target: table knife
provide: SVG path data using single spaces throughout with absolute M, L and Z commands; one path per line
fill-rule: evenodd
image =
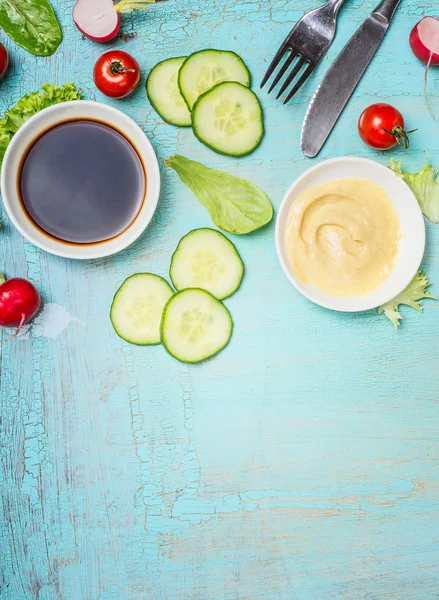
M 391 20 L 400 0 L 383 0 L 360 27 L 345 46 L 329 69 L 312 99 L 304 120 L 301 138 L 301 147 L 304 154 L 308 157 L 313 157 L 318 154 L 336 123 L 340 115 L 380 45 L 388 29 Z

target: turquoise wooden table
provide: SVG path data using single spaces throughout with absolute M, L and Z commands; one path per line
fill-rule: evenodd
M 13 342 L 1 345 L 0 530 L 0 600 L 432 600 L 439 595 L 439 488 L 438 484 L 439 304 L 426 300 L 424 316 L 408 308 L 399 331 L 374 311 L 349 316 L 324 310 L 301 297 L 282 274 L 274 248 L 274 223 L 258 233 L 234 239 L 246 265 L 245 284 L 227 303 L 236 324 L 232 342 L 217 358 L 193 367 L 175 362 L 161 347 L 144 348 L 127 345 L 113 333 L 108 314 L 113 294 L 126 276 L 146 270 L 166 276 L 170 257 L 180 237 L 193 228 L 212 225 L 208 214 L 172 171 L 162 168 L 163 193 L 153 223 L 134 245 L 112 258 L 82 262 L 56 258 L 27 243 L 3 214 L 0 235 L 0 269 L 8 276 L 28 276 L 42 292 L 46 307 L 31 329 Z M 276 209 L 292 180 L 318 161 L 341 155 L 366 156 L 386 164 L 391 156 L 369 151 L 357 137 L 356 124 L 361 109 L 378 100 L 391 101 L 404 113 L 409 128 L 418 128 L 408 154 L 394 153 L 413 169 L 423 165 L 427 150 L 434 166 L 439 169 L 439 129 L 427 112 L 423 95 L 423 69 L 408 49 L 408 32 L 422 15 L 438 12 L 436 0 L 403 1 L 388 35 L 321 155 L 311 162 L 298 149 L 301 124 L 309 98 L 333 58 L 374 6 L 375 0 L 349 0 L 342 9 L 336 40 L 318 72 L 287 107 L 261 91 L 267 132 L 262 144 L 252 156 L 236 160 L 218 155 L 198 143 L 190 130 L 174 128 L 162 122 L 145 97 L 144 80 L 130 100 L 109 102 L 93 87 L 92 66 L 105 47 L 83 39 L 71 21 L 72 1 L 56 0 L 54 5 L 66 36 L 58 52 L 48 59 L 37 58 L 13 46 L 0 30 L 0 37 L 12 55 L 12 68 L 0 88 L 0 114 L 23 95 L 45 83 L 76 82 L 85 98 L 108 102 L 127 112 L 147 133 L 161 162 L 176 152 L 254 181 L 269 194 Z M 157 61 L 208 46 L 235 50 L 248 62 L 256 87 L 280 41 L 303 12 L 317 5 L 316 0 L 205 0 L 167 1 L 123 22 L 129 40 L 113 43 L 138 57 L 144 76 Z M 436 293 L 439 289 L 439 226 L 427 224 L 428 243 L 423 265 Z M 432 106 L 439 112 L 438 75 L 431 71 Z

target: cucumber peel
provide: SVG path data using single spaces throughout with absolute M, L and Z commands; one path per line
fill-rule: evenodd
M 138 273 L 126 279 L 115 294 L 110 311 L 110 319 L 117 334 L 127 342 L 138 345 L 153 345 L 160 344 L 160 326 L 164 305 L 174 293 L 169 284 L 162 278 L 157 275 L 149 273 Z
M 178 83 L 182 95 L 191 111 L 198 97 L 219 83 L 226 81 L 236 81 L 241 83 L 246 86 L 250 86 L 251 80 L 251 76 L 249 71 L 241 57 L 232 51 L 228 51 L 211 49 L 205 49 L 189 55 L 179 70 Z
M 181 362 L 194 364 L 201 362 L 219 353 L 229 343 L 233 329 L 233 322 L 229 312 L 224 305 L 207 291 L 200 289 L 191 288 L 175 293 L 164 307 L 161 325 L 161 340 L 168 353 Z
M 263 114 L 261 105 L 255 93 L 241 83 L 233 82 L 224 82 L 215 86 L 199 97 L 194 106 L 192 113 L 192 125 L 194 133 L 201 142 L 216 152 L 237 157 L 249 154 L 255 150 L 261 143 L 264 133 Z
M 150 72 L 146 84 L 146 91 L 151 104 L 158 114 L 168 123 L 176 126 L 187 127 L 191 127 L 191 115 L 184 99 L 180 92 L 178 84 L 178 74 L 181 66 L 187 57 L 175 57 L 158 63 Z
M 244 265 L 240 256 L 234 245 L 228 238 L 218 231 L 208 228 L 202 228 L 191 231 L 181 239 L 171 259 L 170 274 L 171 281 L 177 290 L 182 290 L 188 288 L 200 288 L 209 292 L 218 299 L 222 300 L 234 294 L 240 286 L 244 275 Z

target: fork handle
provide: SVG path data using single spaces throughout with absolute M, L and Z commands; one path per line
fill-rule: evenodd
M 373 12 L 372 14 L 382 16 L 389 24 L 397 7 L 400 1 L 401 0 L 382 0 L 382 1 Z
M 341 6 L 345 1 L 346 0 L 328 0 L 326 6 L 331 9 L 332 12 L 336 17 L 338 13 Z

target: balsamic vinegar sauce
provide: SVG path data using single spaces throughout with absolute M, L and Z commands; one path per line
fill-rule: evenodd
M 143 203 L 146 187 L 146 176 L 142 162 L 136 150 L 123 135 L 111 127 L 97 121 L 85 120 L 64 122 L 47 131 L 33 143 L 23 161 L 18 183 L 22 202 L 30 218 L 45 232 L 54 237 L 67 242 L 81 244 L 102 242 L 121 234 L 135 219 Z

